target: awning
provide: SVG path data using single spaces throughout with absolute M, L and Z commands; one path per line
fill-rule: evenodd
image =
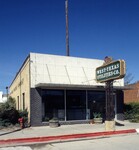
M 105 90 L 105 86 L 90 85 L 82 85 L 68 84 L 60 84 L 46 83 L 39 83 L 38 85 L 37 83 L 35 87 L 37 88 L 46 89 L 73 89 L 88 90 L 92 90 L 90 89 L 95 90 L 99 90 L 97 89 L 101 90 Z M 116 91 L 116 89 L 119 90 L 124 90 L 128 88 L 124 86 L 115 86 L 113 87 Z

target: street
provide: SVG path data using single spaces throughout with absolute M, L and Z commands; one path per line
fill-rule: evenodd
M 135 134 L 127 134 L 129 135 L 124 135 L 109 137 L 93 139 L 85 140 L 73 141 L 57 143 L 45 144 L 46 143 L 40 144 L 36 144 L 28 146 L 24 146 L 10 147 L 0 148 L 0 150 L 66 150 L 93 150 L 91 149 L 96 150 L 118 150 L 116 149 L 123 150 L 138 150 L 139 148 L 139 135 Z

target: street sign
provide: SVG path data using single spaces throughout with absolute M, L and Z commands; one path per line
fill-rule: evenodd
M 99 67 L 97 68 L 96 69 L 96 78 L 97 82 L 101 82 L 99 83 L 106 82 L 112 80 L 123 78 L 125 75 L 125 61 L 123 60 L 116 60 L 118 61 L 114 61 L 107 64 Z

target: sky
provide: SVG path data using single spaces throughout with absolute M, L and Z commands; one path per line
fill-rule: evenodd
M 127 72 L 132 74 L 133 78 L 132 82 L 135 82 L 139 80 L 139 67 L 138 69 L 139 61 L 139 0 L 68 0 L 69 8 L 69 38 L 70 56 L 74 57 L 78 57 L 98 59 L 103 59 L 107 56 L 111 56 L 114 60 L 121 59 L 125 60 L 126 64 Z M 10 85 L 23 62 L 30 52 L 43 53 L 47 54 L 62 55 L 66 55 L 66 41 L 65 4 L 65 0 L 0 0 L 0 91 L 6 92 L 6 86 L 10 86 Z

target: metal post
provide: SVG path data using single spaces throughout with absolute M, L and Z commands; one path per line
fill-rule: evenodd
M 115 129 L 114 113 L 114 109 L 113 96 L 113 80 L 109 81 L 107 81 L 106 84 L 106 115 L 105 126 L 105 130 L 108 131 L 114 131 Z
M 69 25 L 68 20 L 68 0 L 66 0 L 65 3 L 66 19 L 66 48 L 67 56 L 71 55 L 69 53 L 69 29 L 68 25 L 69 27 L 68 23 Z
M 67 114 L 66 103 L 67 99 L 66 101 L 66 88 L 64 91 L 64 101 L 65 107 L 64 105 L 65 109 L 64 108 L 65 111 L 65 121 L 67 121 Z
M 88 93 L 86 89 L 86 120 L 90 119 L 89 118 L 88 107 Z
M 107 121 L 111 121 L 114 120 L 114 111 L 113 96 L 113 81 L 109 81 L 107 82 L 106 83 L 106 119 Z
M 114 110 L 115 120 L 117 120 L 117 102 L 116 93 L 114 93 L 114 103 L 115 105 Z

